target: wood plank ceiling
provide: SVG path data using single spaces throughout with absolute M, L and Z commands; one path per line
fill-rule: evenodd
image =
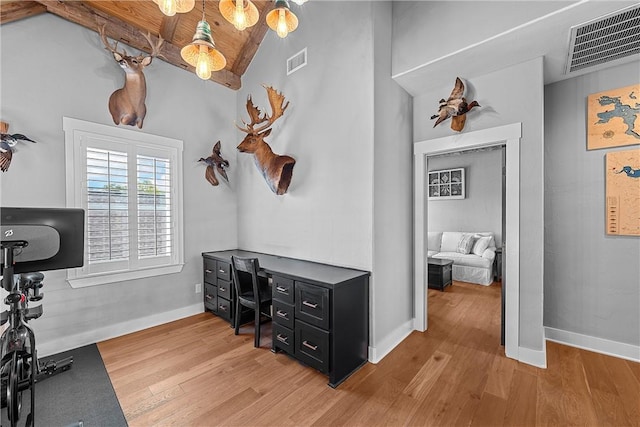
M 104 24 L 107 36 L 141 51 L 150 52 L 150 47 L 141 32 L 150 33 L 154 43 L 159 35 L 166 40 L 162 52 L 168 62 L 182 69 L 194 72 L 194 68 L 183 61 L 180 55 L 181 48 L 191 42 L 198 21 L 202 19 L 202 0 L 197 0 L 194 9 L 190 12 L 169 17 L 162 14 L 155 3 L 150 0 L 124 1 L 99 0 L 93 1 L 25 0 L 0 0 L 0 24 L 4 25 L 10 22 L 48 12 L 97 32 L 100 27 Z M 205 0 L 205 17 L 210 26 L 216 46 L 227 59 L 227 66 L 222 70 L 212 73 L 211 80 L 235 90 L 241 87 L 241 77 L 248 67 L 268 29 L 264 16 L 273 8 L 274 0 L 252 0 L 261 15 L 256 25 L 243 31 L 237 30 L 219 14 L 218 0 Z

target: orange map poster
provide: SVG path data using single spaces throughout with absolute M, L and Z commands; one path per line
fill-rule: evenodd
M 615 89 L 593 94 L 588 96 L 587 129 L 587 150 L 624 146 L 636 144 L 640 144 L 640 83 L 626 87 Z
M 612 235 L 621 235 L 640 236 L 640 149 L 621 151 L 606 153 L 606 233 Z

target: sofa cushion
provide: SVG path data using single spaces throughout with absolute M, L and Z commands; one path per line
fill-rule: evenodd
M 472 254 L 463 254 L 453 251 L 455 252 L 441 252 L 436 254 L 431 257 L 435 258 L 444 259 L 449 259 L 454 261 L 454 265 L 459 265 L 464 266 L 484 268 L 487 269 L 492 268 L 493 263 L 493 259 L 489 259 Z
M 446 231 L 442 233 L 442 240 L 441 244 L 440 251 L 445 252 L 457 252 L 458 244 L 461 238 L 464 233 L 460 232 L 446 232 Z
M 428 232 L 427 241 L 427 245 L 428 251 L 432 251 L 439 252 L 441 248 L 441 244 L 442 232 Z
M 475 239 L 473 234 L 465 233 L 461 236 L 456 249 L 458 253 L 465 254 L 469 254 L 473 248 Z
M 481 256 L 482 256 L 484 252 L 489 246 L 491 242 L 491 236 L 478 237 L 474 244 L 471 252 L 476 255 Z

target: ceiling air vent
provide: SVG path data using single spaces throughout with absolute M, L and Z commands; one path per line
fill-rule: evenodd
M 294 55 L 287 60 L 287 75 L 291 74 L 307 65 L 307 48 L 305 48 Z
M 640 54 L 640 6 L 636 5 L 607 15 L 590 22 L 571 28 L 571 32 L 569 52 L 565 73 L 567 74 L 626 58 L 630 60 L 637 59 L 637 55 Z

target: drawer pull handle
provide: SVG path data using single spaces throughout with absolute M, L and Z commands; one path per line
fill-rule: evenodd
M 212 273 L 212 270 L 208 269 L 205 269 L 205 273 L 210 274 Z
M 316 309 L 318 305 L 317 303 L 315 304 L 311 303 L 307 301 L 303 301 L 302 304 L 313 309 Z
M 282 334 L 277 334 L 277 340 L 286 344 L 288 344 L 287 339 L 288 341 L 288 337 L 286 336 L 280 335 Z
M 219 288 L 220 292 L 224 292 L 227 290 L 225 289 L 227 288 L 221 287 Z
M 277 310 L 276 314 L 280 317 L 288 320 L 288 313 L 281 310 Z
M 276 290 L 279 292 L 283 293 L 288 294 L 288 289 L 284 287 L 278 286 L 277 285 Z
M 225 312 L 227 311 L 227 307 L 223 305 L 219 305 L 219 309 Z
M 316 351 L 318 347 L 317 345 L 313 346 L 315 345 L 309 344 L 305 339 L 302 344 L 310 349 L 314 351 Z
M 223 269 L 221 268 L 218 270 L 219 272 L 224 274 L 226 271 Z
M 207 294 L 205 297 L 205 298 L 209 300 L 213 299 L 213 298 L 212 296 Z

